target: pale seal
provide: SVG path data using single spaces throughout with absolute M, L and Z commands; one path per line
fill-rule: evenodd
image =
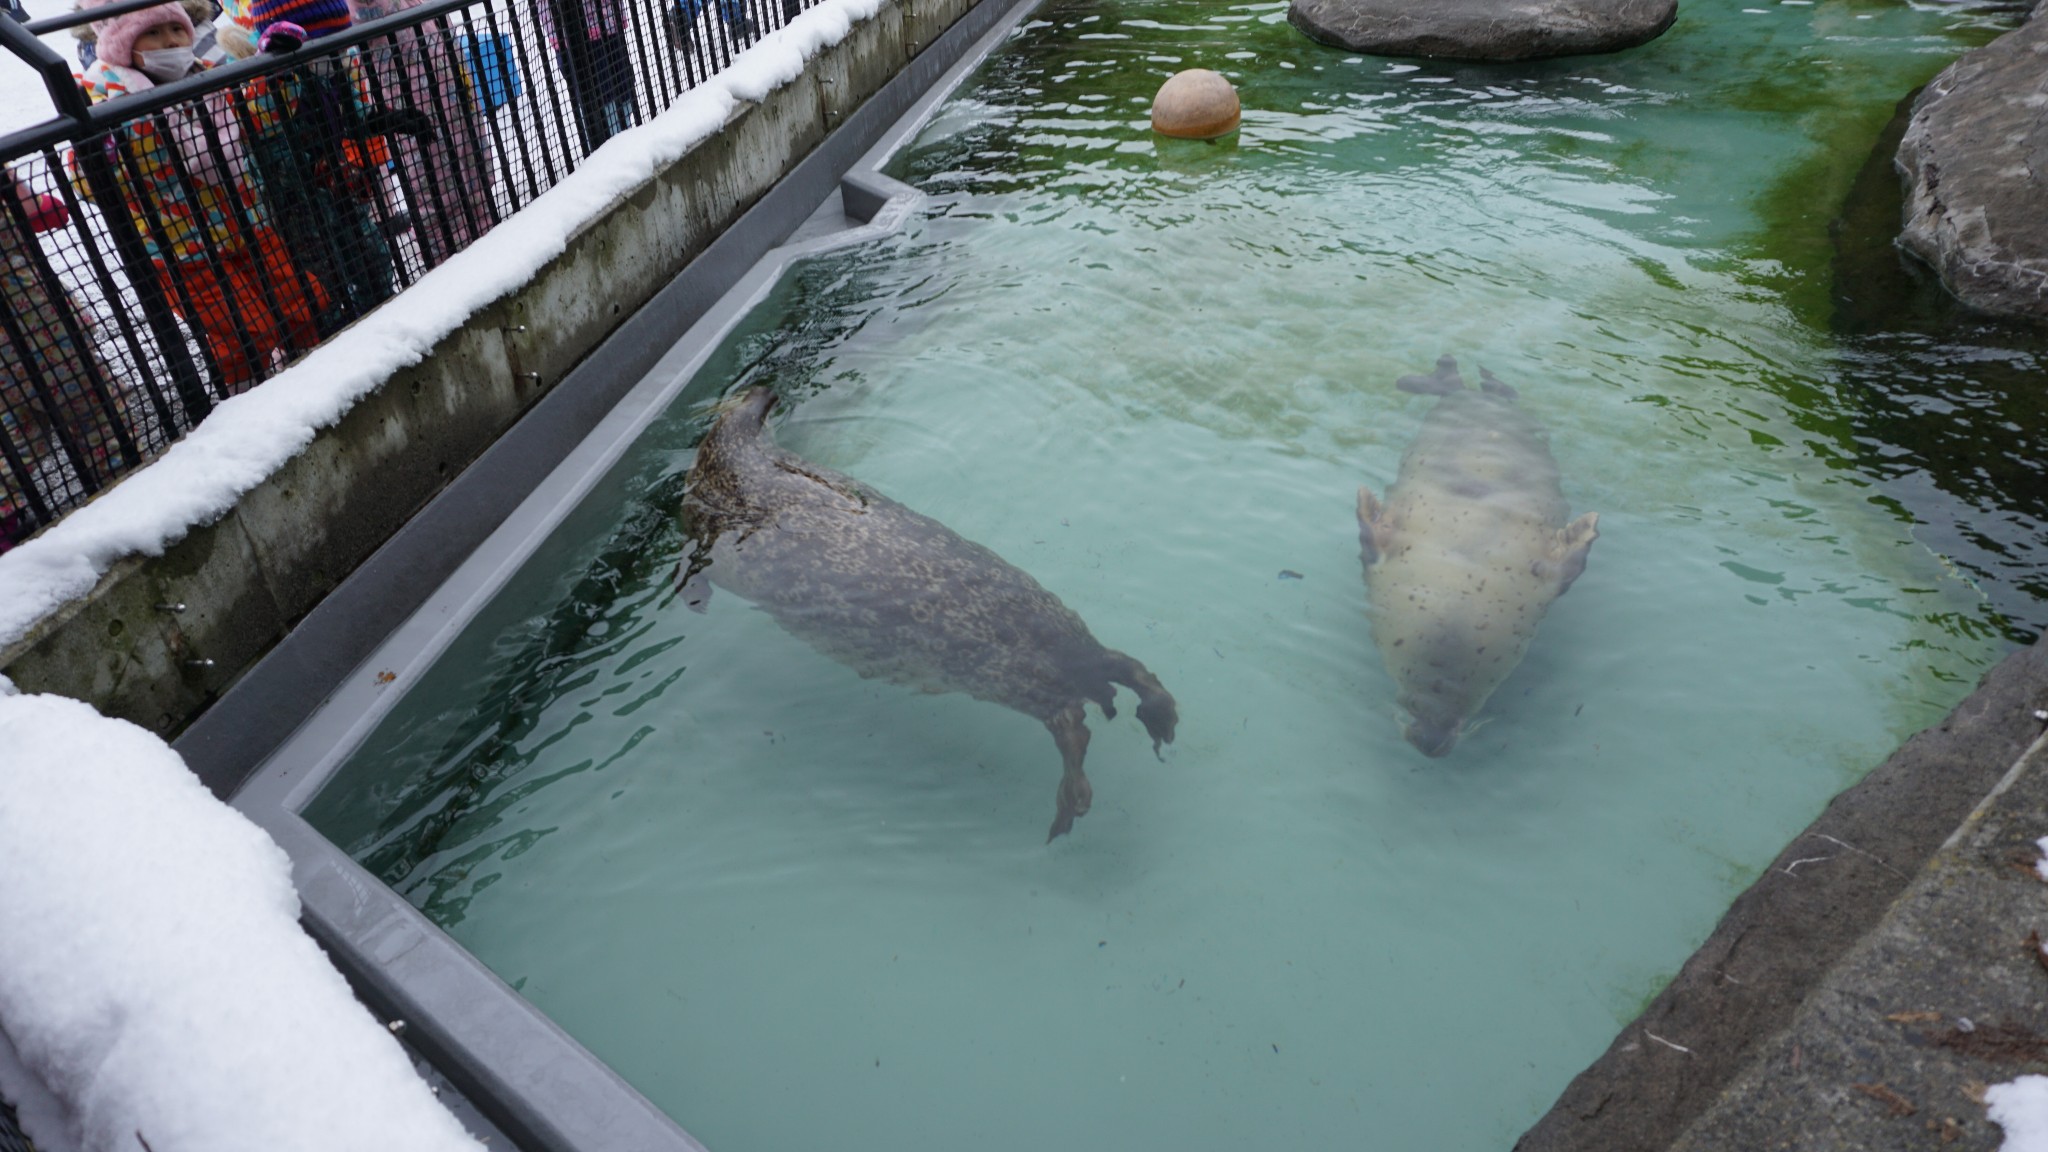
M 1517 667 L 1550 604 L 1583 572 L 1589 548 L 1598 535 L 1595 512 L 1571 521 L 1545 431 L 1517 405 L 1515 391 L 1482 369 L 1482 391 L 1468 390 L 1453 358 L 1445 356 L 1431 375 L 1401 377 L 1400 389 L 1441 397 L 1402 459 L 1385 504 L 1361 487 L 1357 507 L 1364 572 L 1372 607 L 1372 632 L 1409 718 L 1403 735 L 1432 758 L 1446 754 L 1494 690 Z

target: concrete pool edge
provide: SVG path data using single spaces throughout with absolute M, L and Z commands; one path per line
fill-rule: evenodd
M 1038 1 L 980 0 L 859 107 L 809 155 L 305 618 L 178 741 L 175 747 L 206 783 L 233 796 L 233 804 L 270 833 L 291 857 L 305 924 L 372 1011 L 404 1026 L 404 1039 L 461 1098 L 449 1100 L 459 1115 L 482 1115 L 490 1130 L 530 1152 L 594 1152 L 612 1149 L 702 1151 L 697 1141 L 443 932 L 299 817 L 295 801 L 309 795 L 330 758 L 279 759 L 320 725 L 307 723 L 368 672 L 405 624 L 432 617 L 449 568 L 483 570 L 487 579 L 459 592 L 472 602 L 489 594 L 493 543 L 514 554 L 552 525 L 521 516 L 534 501 L 566 511 L 616 454 L 589 447 L 608 433 L 620 448 L 685 382 L 722 336 L 795 261 L 892 230 L 916 203 L 918 193 L 875 170 Z M 477 523 L 494 525 L 475 550 Z
M 1887 1104 L 1868 1087 L 1879 1075 L 1863 1071 L 1832 1085 L 1808 1084 L 1796 1092 L 1783 1089 L 1783 1062 L 1797 1071 L 1804 1060 L 1787 1032 L 1826 996 L 1857 995 L 1877 978 L 1851 962 L 1895 922 L 1907 900 L 1950 854 L 1953 846 L 2018 779 L 2048 783 L 2048 758 L 2037 754 L 2044 727 L 2036 712 L 2048 706 L 2048 635 L 1985 672 L 1976 690 L 1938 724 L 1915 735 L 1857 784 L 1838 795 L 1737 900 L 1679 972 L 1515 1144 L 1517 1152 L 1626 1152 L 1681 1147 L 1762 1146 L 1718 1141 L 1708 1133 L 1721 1125 L 1749 1136 L 1796 1130 L 1795 1114 L 1821 1100 L 1844 1100 L 1881 1111 Z M 1895 950 L 1888 963 L 1896 973 L 1925 966 L 1929 955 Z M 1963 882 L 1980 887 L 1997 879 L 1988 873 Z

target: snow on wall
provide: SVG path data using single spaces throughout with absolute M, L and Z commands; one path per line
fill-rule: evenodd
M 25 1131 L 47 1152 L 176 1152 L 363 1152 L 480 1152 L 481 1147 L 433 1097 L 399 1044 L 360 1003 L 300 924 L 287 856 L 260 828 L 213 797 L 159 737 L 65 697 L 16 694 L 0 679 L 0 954 L 0 1095 L 16 1107 Z
M 436 344 L 488 304 L 519 288 L 566 248 L 568 238 L 721 127 L 742 102 L 760 101 L 776 88 L 801 76 L 805 61 L 844 39 L 856 23 L 874 16 L 884 0 L 826 0 L 737 56 L 727 69 L 681 97 L 677 104 L 647 124 L 612 138 L 563 181 L 396 298 L 271 379 L 219 405 L 203 423 L 159 458 L 24 544 L 0 556 L 0 648 L 19 640 L 38 620 L 89 592 L 112 564 L 129 555 L 160 555 L 195 527 L 209 525 L 396 371 L 421 361 Z

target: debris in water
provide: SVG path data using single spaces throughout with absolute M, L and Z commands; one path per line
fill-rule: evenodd
M 1277 577 L 1282 580 L 1301 580 L 1305 578 L 1302 573 L 1289 569 L 1281 569 Z

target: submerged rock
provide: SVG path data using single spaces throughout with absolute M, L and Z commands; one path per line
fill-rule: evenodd
M 1924 88 L 1898 151 L 1895 163 L 1907 187 L 1901 246 L 1933 267 L 1946 287 L 1967 306 L 1996 315 L 2048 322 L 2048 129 L 2041 110 L 2048 102 L 2048 25 L 2039 8 L 2024 26 L 1958 59 Z
M 1490 61 L 1507 61 L 1612 52 L 1643 44 L 1662 34 L 1676 18 L 1677 0 L 1429 0 L 1292 0 L 1288 20 L 1314 40 L 1368 54 Z

